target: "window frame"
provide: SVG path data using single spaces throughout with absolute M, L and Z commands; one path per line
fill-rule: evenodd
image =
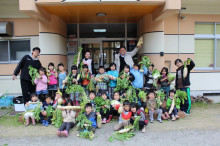
M 31 39 L 0 39 L 0 41 L 7 41 L 8 45 L 8 61 L 0 61 L 0 64 L 15 64 L 19 63 L 20 60 L 12 61 L 11 62 L 10 50 L 11 52 L 10 43 L 12 41 L 29 41 L 30 43 L 30 47 L 29 45 L 30 50 L 29 50 L 31 54 Z
M 202 39 L 208 40 L 206 39 L 210 40 L 214 40 L 214 65 L 213 67 L 195 67 L 195 70 L 199 71 L 203 70 L 208 71 L 208 70 L 213 71 L 220 70 L 220 67 L 217 67 L 216 65 L 217 57 L 216 59 L 217 45 L 217 40 L 220 40 L 220 34 L 216 34 L 216 25 L 219 24 L 220 24 L 220 23 L 216 22 L 196 22 L 195 25 L 198 24 L 213 24 L 214 26 L 214 34 L 195 34 L 194 36 L 196 41 L 197 40 L 204 40 Z

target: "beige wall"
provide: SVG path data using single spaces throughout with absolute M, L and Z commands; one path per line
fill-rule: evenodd
M 67 56 L 63 55 L 40 55 L 40 59 L 39 59 L 41 62 L 43 67 L 47 68 L 48 64 L 51 62 L 53 62 L 56 67 L 58 67 L 56 66 L 60 63 L 63 63 L 65 67 L 66 70 L 67 68 Z

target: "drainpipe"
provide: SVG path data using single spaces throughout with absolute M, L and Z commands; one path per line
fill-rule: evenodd
M 180 57 L 180 22 L 181 14 L 181 10 L 179 10 L 178 19 L 178 60 Z

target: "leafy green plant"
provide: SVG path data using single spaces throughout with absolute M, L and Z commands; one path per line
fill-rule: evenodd
M 37 69 L 31 66 L 28 67 L 29 71 L 29 74 L 31 78 L 31 81 L 33 85 L 35 84 L 34 81 L 36 77 L 38 80 L 39 77 L 39 73 Z

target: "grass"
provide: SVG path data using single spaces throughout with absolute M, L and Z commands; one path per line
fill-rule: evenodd
M 24 125 L 22 123 L 18 122 L 18 117 L 16 116 L 8 116 L 6 115 L 0 118 L 0 125 L 5 126 L 17 126 Z

